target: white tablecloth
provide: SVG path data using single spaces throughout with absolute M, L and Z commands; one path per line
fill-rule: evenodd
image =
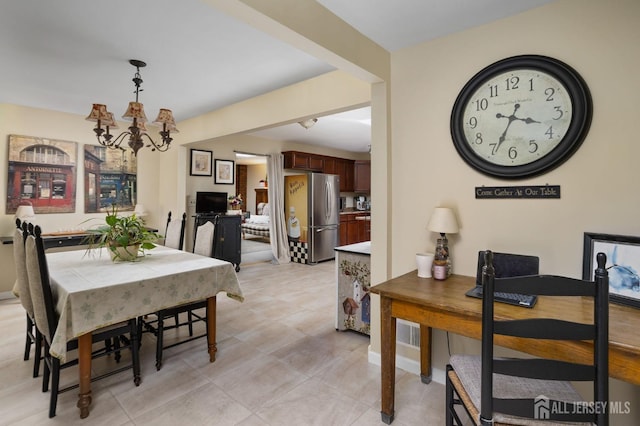
M 84 250 L 71 251 L 47 254 L 51 283 L 57 311 L 60 316 L 58 327 L 54 336 L 50 352 L 64 362 L 66 358 L 66 341 L 99 328 L 167 308 L 206 299 L 224 290 L 229 297 L 242 301 L 243 297 L 234 267 L 231 263 L 161 246 L 157 246 L 137 262 L 112 262 L 106 250 L 92 250 L 89 254 Z

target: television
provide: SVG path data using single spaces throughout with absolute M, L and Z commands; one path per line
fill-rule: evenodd
M 228 197 L 228 193 L 220 192 L 196 192 L 196 206 L 195 204 L 196 214 L 213 214 L 224 213 L 227 211 Z

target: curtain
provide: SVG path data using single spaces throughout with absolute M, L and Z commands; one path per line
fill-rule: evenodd
M 270 231 L 270 242 L 272 251 L 275 259 L 274 263 L 288 263 L 290 260 L 290 256 L 286 225 L 286 220 L 284 212 L 284 156 L 280 153 L 274 153 L 269 155 L 267 165 L 269 210 L 271 228 Z

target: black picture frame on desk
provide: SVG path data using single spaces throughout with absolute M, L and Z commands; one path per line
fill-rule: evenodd
M 609 298 L 610 302 L 631 306 L 640 309 L 640 237 L 584 232 L 583 268 L 583 280 L 593 280 L 596 262 L 595 257 L 599 252 L 603 252 L 607 257 L 606 269 L 609 275 Z

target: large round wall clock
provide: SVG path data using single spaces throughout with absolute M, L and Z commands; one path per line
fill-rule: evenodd
M 522 55 L 501 60 L 486 67 L 479 72 L 463 87 L 454 104 L 450 126 L 454 144 L 461 157 L 474 168 L 487 175 L 509 179 L 525 178 L 541 174 L 558 166 L 568 159 L 580 146 L 589 130 L 592 114 L 591 97 L 586 83 L 574 69 L 561 61 L 544 56 L 532 55 Z

